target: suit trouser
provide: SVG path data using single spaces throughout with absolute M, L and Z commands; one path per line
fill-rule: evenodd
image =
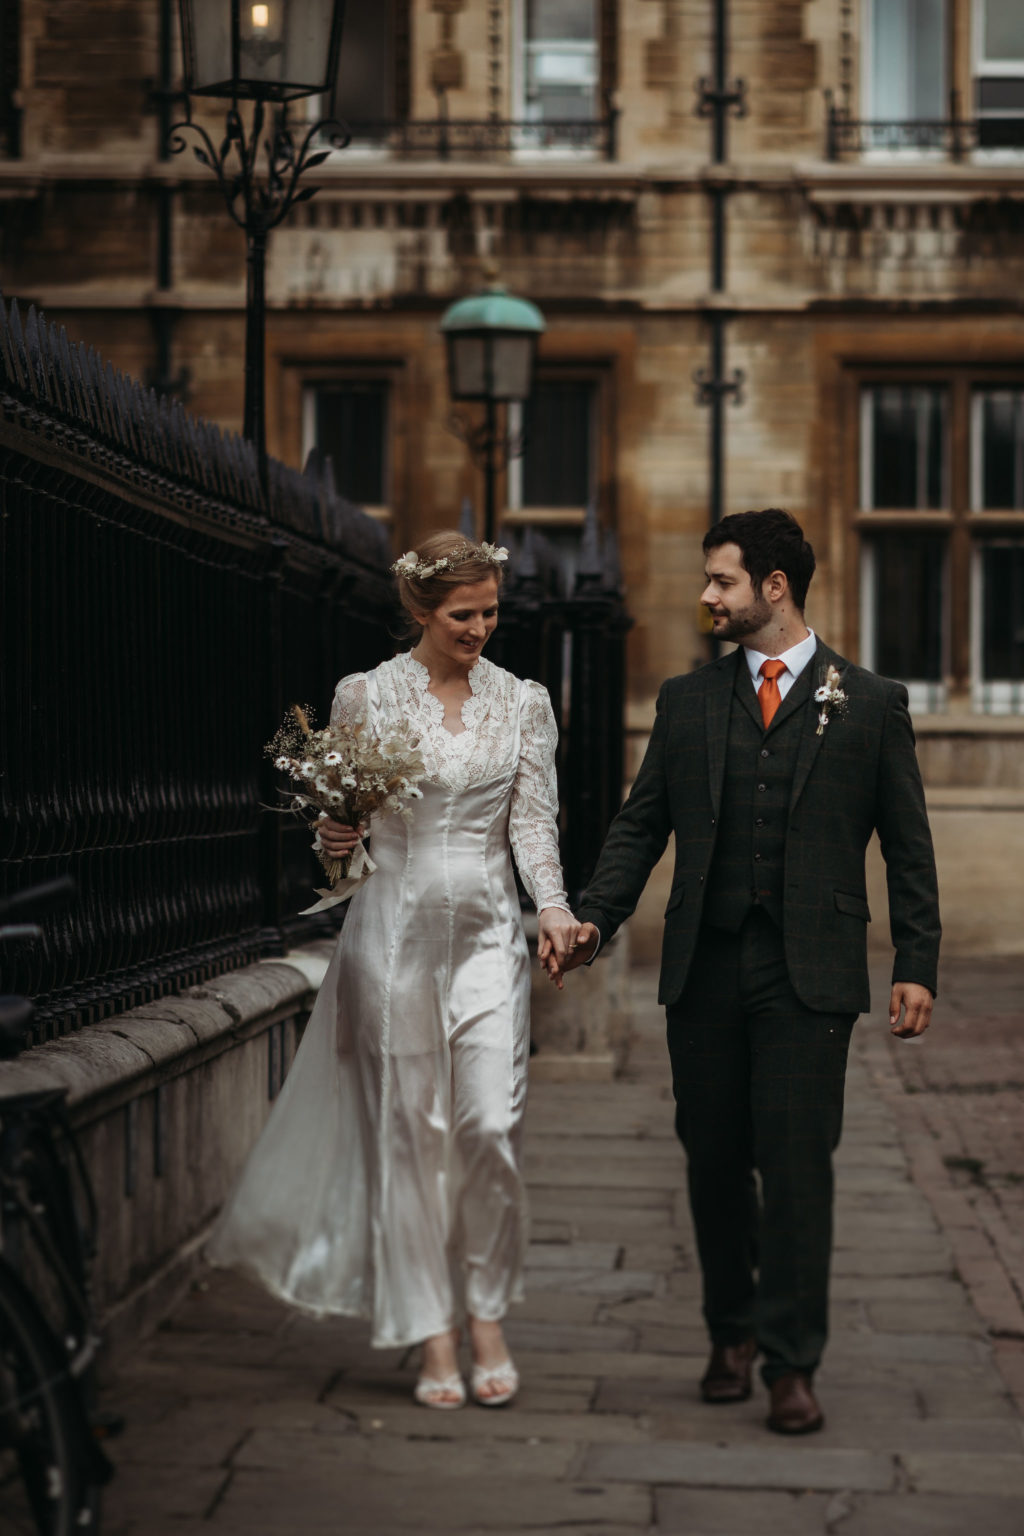
M 687 1152 L 689 1194 L 704 1282 L 704 1314 L 713 1342 L 728 1345 L 754 1334 L 765 1359 L 761 1370 L 766 1383 L 792 1369 L 814 1373 L 827 1337 L 828 1283 L 832 1235 L 833 1153 L 840 1139 L 848 1043 L 856 1015 L 820 1013 L 803 1006 L 789 983 L 781 934 L 762 909 L 752 909 L 738 934 L 703 926 L 686 988 L 666 1013 L 678 1134 Z

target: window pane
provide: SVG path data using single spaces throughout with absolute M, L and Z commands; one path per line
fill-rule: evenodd
M 395 79 L 394 0 L 374 0 L 374 3 L 350 4 L 345 10 L 338 74 L 337 111 L 351 125 L 393 119 L 395 115 Z
M 316 392 L 316 444 L 321 453 L 332 457 L 336 487 L 342 495 L 360 505 L 379 506 L 387 504 L 386 459 L 388 384 L 380 381 L 354 382 L 320 387 Z
M 1024 59 L 1024 11 L 1017 0 L 984 0 L 983 45 L 983 55 L 986 61 L 1011 62 Z
M 1024 681 L 1024 541 L 1005 542 L 986 544 L 980 553 L 982 564 L 982 673 L 985 680 Z
M 886 121 L 944 119 L 947 115 L 945 53 L 945 0 L 873 0 L 871 14 L 871 118 Z
M 981 509 L 1024 509 L 1024 391 L 985 391 L 980 394 L 980 443 L 976 437 L 974 451 L 981 454 Z
M 522 470 L 522 499 L 524 507 L 585 507 L 591 496 L 593 385 L 587 382 L 538 382 L 525 410 L 525 442 Z
M 597 108 L 598 58 L 596 0 L 528 0 L 526 15 L 526 112 L 531 121 L 584 120 L 595 117 Z
M 870 390 L 868 487 L 871 495 L 867 504 L 876 509 L 940 509 L 945 505 L 945 440 L 946 392 L 942 387 L 888 386 Z
M 944 536 L 896 532 L 873 537 L 874 573 L 874 669 L 882 674 L 907 681 L 940 681 L 943 669 L 944 573 L 946 540 Z

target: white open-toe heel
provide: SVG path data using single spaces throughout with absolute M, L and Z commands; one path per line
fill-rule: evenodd
M 414 1389 L 414 1398 L 417 1403 L 430 1408 L 442 1410 L 461 1408 L 466 1402 L 466 1390 L 462 1376 L 457 1372 L 443 1379 L 437 1379 L 422 1375 L 418 1380 Z
M 473 1364 L 471 1383 L 474 1400 L 480 1405 L 486 1407 L 498 1407 L 506 1405 L 513 1400 L 519 1390 L 519 1375 L 510 1358 L 495 1367 L 489 1368 Z M 491 1386 L 497 1389 L 481 1396 L 482 1388 Z

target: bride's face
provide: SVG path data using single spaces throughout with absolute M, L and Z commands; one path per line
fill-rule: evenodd
M 475 583 L 455 587 L 442 604 L 432 612 L 416 615 L 423 628 L 420 645 L 446 658 L 465 665 L 474 662 L 498 623 L 498 586 L 496 578 L 490 577 Z

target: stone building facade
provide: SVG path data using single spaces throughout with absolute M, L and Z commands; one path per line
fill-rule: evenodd
M 1011 0 L 382 0 L 349 0 L 338 102 L 354 140 L 315 173 L 320 192 L 271 237 L 267 344 L 269 448 L 297 465 L 314 445 L 331 454 L 341 490 L 391 521 L 397 550 L 482 499 L 478 472 L 452 431 L 438 319 L 449 301 L 479 286 L 486 262 L 547 317 L 525 452 L 500 482 L 509 525 L 536 524 L 553 541 L 570 539 L 589 502 L 618 537 L 632 613 L 629 720 L 635 754 L 643 748 L 660 679 L 708 657 L 700 615 L 701 535 L 714 512 L 781 504 L 801 518 L 820 558 L 807 618 L 832 646 L 910 685 L 939 851 L 948 937 L 953 948 L 1022 949 L 1024 773 L 1024 11 Z M 184 395 L 193 411 L 241 425 L 245 248 L 206 169 L 161 143 L 180 76 L 172 0 L 7 0 L 0 24 L 0 285 L 35 302 L 122 367 Z M 651 952 L 660 912 L 657 880 L 634 931 L 640 954 Z

